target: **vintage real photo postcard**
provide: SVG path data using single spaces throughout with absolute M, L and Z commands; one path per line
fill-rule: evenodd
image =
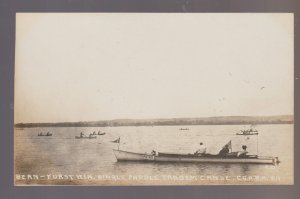
M 294 29 L 293 14 L 288 13 L 22 13 L 17 13 L 16 20 L 14 131 L 14 185 L 166 185 L 294 185 L 294 50 Z

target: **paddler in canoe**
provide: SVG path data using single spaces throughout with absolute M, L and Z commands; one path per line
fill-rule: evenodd
M 246 145 L 242 145 L 242 151 L 240 151 L 232 152 L 232 148 L 231 141 L 229 142 L 224 146 L 223 146 L 218 155 L 222 157 L 230 156 L 233 157 L 238 157 L 242 158 L 243 157 L 247 157 L 247 152 L 248 154 L 247 147 Z
M 246 157 L 248 152 L 246 151 L 247 147 L 246 145 L 242 145 L 242 151 L 232 152 L 232 147 L 231 140 L 226 144 L 224 145 L 220 151 L 219 150 L 218 156 L 222 157 L 231 156 L 242 157 Z M 206 152 L 206 148 L 202 141 L 201 143 L 200 141 L 200 145 L 198 149 L 194 154 L 194 155 L 199 156 L 207 156 L 212 155 L 207 153 Z
M 247 150 L 247 146 L 246 145 L 242 145 L 242 149 L 244 149 L 242 151 L 238 151 L 237 153 L 237 157 L 246 157 L 248 152 Z
M 204 142 L 200 142 L 200 145 L 198 149 L 194 154 L 195 155 L 200 156 L 206 154 L 206 148 L 203 143 Z
M 223 157 L 227 156 L 228 155 L 233 153 L 229 151 L 232 151 L 231 141 L 228 142 L 228 143 L 224 145 L 220 151 L 219 150 L 218 156 Z M 206 148 L 204 144 L 202 143 L 204 142 L 200 142 L 200 145 L 198 149 L 194 154 L 194 155 L 199 156 L 211 155 L 212 154 L 207 154 L 206 152 Z

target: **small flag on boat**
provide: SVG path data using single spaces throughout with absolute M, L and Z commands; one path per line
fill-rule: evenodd
M 228 148 L 232 149 L 232 145 L 231 140 L 228 142 Z
M 111 142 L 116 143 L 120 143 L 120 136 L 119 138 Z

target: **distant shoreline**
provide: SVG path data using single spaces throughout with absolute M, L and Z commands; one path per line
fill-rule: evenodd
M 294 124 L 294 117 L 291 115 L 281 115 L 279 116 L 228 116 L 212 117 L 190 118 L 183 118 L 161 119 L 123 119 L 109 120 L 95 121 L 73 122 L 69 122 L 47 123 L 16 123 L 13 127 L 20 128 L 48 127 L 107 127 L 130 126 L 176 126 L 199 125 L 251 125 L 274 124 Z

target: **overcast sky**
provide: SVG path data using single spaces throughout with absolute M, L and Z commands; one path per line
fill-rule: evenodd
M 293 14 L 125 14 L 28 14 L 17 14 L 15 81 L 15 122 L 54 122 L 104 120 L 126 118 L 155 118 L 198 117 L 232 115 L 270 115 L 293 114 Z

